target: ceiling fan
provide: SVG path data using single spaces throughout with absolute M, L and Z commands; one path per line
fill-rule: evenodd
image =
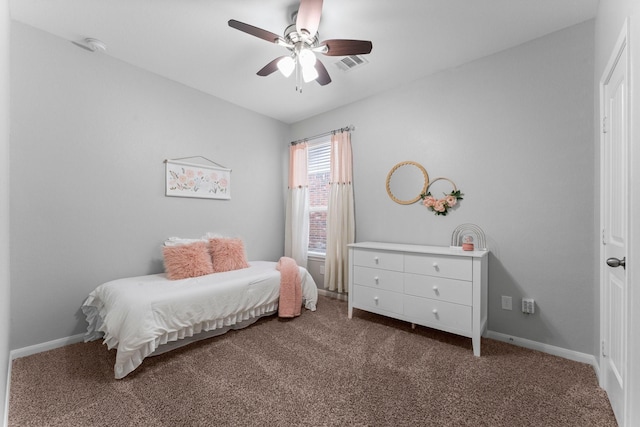
M 302 81 L 309 82 L 315 80 L 322 86 L 329 84 L 331 80 L 328 72 L 322 62 L 316 58 L 316 53 L 321 53 L 327 56 L 343 56 L 369 54 L 372 49 L 372 41 L 340 39 L 319 40 L 318 28 L 321 17 L 323 0 L 301 0 L 298 12 L 294 13 L 292 19 L 295 22 L 286 28 L 283 37 L 269 31 L 232 19 L 228 21 L 228 26 L 289 49 L 289 54 L 274 59 L 256 73 L 260 76 L 267 76 L 279 69 L 286 78 L 296 71 L 296 90 L 302 93 Z

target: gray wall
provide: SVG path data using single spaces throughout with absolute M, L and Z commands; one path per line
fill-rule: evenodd
M 478 224 L 486 233 L 491 254 L 489 266 L 489 328 L 493 331 L 594 355 L 594 331 L 598 327 L 594 314 L 597 280 L 594 264 L 594 187 L 598 179 L 594 176 L 593 115 L 593 49 L 594 23 L 590 21 L 459 67 L 405 85 L 394 90 L 295 124 L 291 127 L 294 139 L 353 123 L 357 128 L 352 136 L 354 155 L 354 180 L 356 211 L 356 240 L 400 242 L 448 246 L 454 227 L 467 222 Z M 418 204 L 405 206 L 394 203 L 386 194 L 385 177 L 396 162 L 414 160 L 425 166 L 431 178 L 444 177 L 452 179 L 465 195 L 458 209 L 445 217 L 437 217 Z M 520 297 L 536 298 L 537 313 L 527 317 L 518 310 Z M 501 310 L 500 295 L 513 296 L 514 311 Z
M 10 105 L 9 101 L 10 89 L 9 71 L 10 67 L 9 49 L 10 39 L 10 24 L 8 0 L 0 0 L 0 7 L 0 423 L 4 423 L 5 415 L 5 405 L 7 378 L 7 371 L 9 356 L 10 281 L 9 266 L 10 262 L 9 231 L 9 143 Z
M 283 161 L 282 148 L 289 139 L 289 126 L 241 108 L 115 60 L 106 55 L 88 53 L 66 41 L 19 23 L 12 24 L 11 185 L 11 349 L 15 349 L 81 333 L 87 328 L 78 308 L 91 290 L 106 280 L 163 271 L 160 245 L 167 236 L 200 236 L 208 231 L 244 238 L 249 259 L 277 260 L 283 253 L 284 217 Z M 201 155 L 232 169 L 232 199 L 228 201 L 164 197 L 164 159 Z

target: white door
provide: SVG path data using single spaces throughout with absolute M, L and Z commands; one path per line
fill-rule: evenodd
M 619 425 L 624 426 L 626 407 L 625 398 L 628 374 L 627 363 L 627 288 L 628 284 L 626 266 L 629 230 L 628 221 L 628 194 L 629 123 L 628 50 L 625 30 L 621 39 L 618 43 L 601 82 L 601 96 L 602 100 L 601 119 L 602 126 L 601 143 L 601 211 L 602 217 L 601 286 L 602 384 L 607 393 Z

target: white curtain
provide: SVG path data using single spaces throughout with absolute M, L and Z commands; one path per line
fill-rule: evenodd
M 324 283 L 325 287 L 332 291 L 343 292 L 348 292 L 348 273 L 347 244 L 355 242 L 355 231 L 354 200 L 352 182 L 352 152 L 350 136 L 350 132 L 340 132 L 331 136 L 331 172 L 327 219 L 327 242 Z
M 309 197 L 307 167 L 308 145 L 306 142 L 290 146 L 289 176 L 286 213 L 285 236 L 285 255 L 294 259 L 299 266 L 307 268 L 307 258 L 309 235 Z

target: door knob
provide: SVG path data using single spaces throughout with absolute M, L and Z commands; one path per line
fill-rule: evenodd
M 622 260 L 615 258 L 611 257 L 613 258 L 608 258 L 606 261 L 607 265 L 611 267 L 623 267 L 623 269 L 626 269 L 626 257 L 622 257 L 624 258 Z

